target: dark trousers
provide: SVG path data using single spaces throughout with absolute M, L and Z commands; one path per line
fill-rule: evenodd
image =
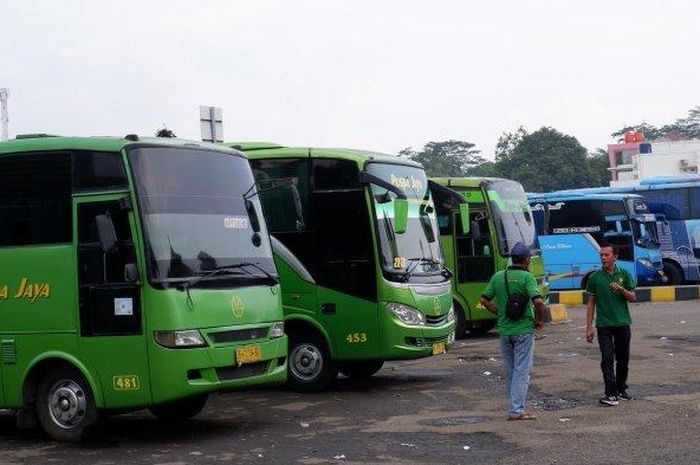
M 628 370 L 630 351 L 630 343 L 631 335 L 630 326 L 623 326 L 619 327 L 597 327 L 598 340 L 601 353 L 601 365 L 605 386 L 605 396 L 616 396 L 622 391 L 627 389 Z

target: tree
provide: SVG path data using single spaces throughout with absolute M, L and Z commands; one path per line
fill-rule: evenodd
M 495 158 L 496 162 L 500 162 L 509 158 L 517 146 L 528 133 L 521 125 L 517 130 L 511 133 L 505 131 L 499 138 L 495 150 Z
M 596 187 L 609 185 L 611 178 L 609 170 L 608 172 L 609 162 L 609 158 L 607 152 L 603 149 L 599 148 L 593 153 L 589 154 L 588 158 L 589 170 L 589 181 L 588 183 L 590 187 Z
M 590 168 L 586 149 L 572 136 L 564 134 L 550 127 L 543 127 L 534 133 L 523 135 L 506 156 L 501 156 L 500 160 L 496 162 L 496 170 L 499 176 L 520 182 L 527 192 L 546 192 L 563 189 L 586 187 L 590 186 Z
M 432 177 L 461 177 L 471 175 L 469 173 L 487 161 L 485 158 L 479 155 L 480 151 L 475 148 L 475 144 L 469 142 L 457 140 L 449 140 L 440 142 L 428 142 L 420 151 L 416 151 L 409 147 L 400 151 L 399 156 L 406 157 L 423 165 L 428 175 Z
M 682 118 L 678 118 L 675 122 L 658 127 L 645 122 L 635 125 L 624 127 L 610 135 L 619 142 L 623 142 L 625 134 L 635 132 L 643 132 L 646 140 L 654 140 L 664 138 L 700 139 L 700 106 L 696 106 L 688 111 L 687 117 Z

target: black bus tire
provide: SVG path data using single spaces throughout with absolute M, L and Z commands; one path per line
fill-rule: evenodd
M 455 315 L 455 339 L 459 339 L 464 337 L 467 331 L 467 322 L 465 314 L 463 309 L 457 301 L 453 301 L 453 308 Z
M 667 278 L 666 285 L 678 285 L 682 284 L 683 280 L 683 275 L 680 269 L 676 265 L 669 262 L 663 262 L 663 270 L 664 274 Z
M 89 384 L 80 371 L 73 367 L 63 366 L 53 368 L 42 378 L 37 389 L 36 410 L 39 421 L 44 429 L 54 440 L 64 442 L 79 442 L 90 438 L 97 433 L 100 421 L 100 416 L 94 401 L 94 397 Z
M 289 343 L 288 372 L 287 386 L 292 390 L 302 393 L 318 392 L 327 388 L 329 384 L 337 378 L 338 370 L 337 364 L 331 359 L 330 351 L 324 338 L 303 330 L 300 334 L 291 334 Z
M 374 375 L 382 368 L 384 361 L 380 360 L 366 360 L 364 361 L 350 361 L 341 363 L 339 369 L 342 374 L 351 379 L 367 379 Z
M 151 406 L 148 410 L 160 420 L 167 421 L 182 421 L 190 419 L 201 412 L 205 406 L 208 398 L 208 394 L 203 394 L 181 399 L 163 404 Z

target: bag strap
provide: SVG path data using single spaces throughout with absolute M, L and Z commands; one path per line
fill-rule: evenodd
M 508 281 L 507 276 L 507 267 L 504 271 L 505 286 L 506 288 L 507 297 L 509 300 L 510 296 L 510 293 Z

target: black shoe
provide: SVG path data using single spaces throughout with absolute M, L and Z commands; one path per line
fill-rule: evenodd
M 629 401 L 633 400 L 633 398 L 628 394 L 626 390 L 622 390 L 617 396 L 620 400 Z
M 616 406 L 619 404 L 619 400 L 617 396 L 605 396 L 599 400 L 600 403 L 605 405 L 612 406 Z

